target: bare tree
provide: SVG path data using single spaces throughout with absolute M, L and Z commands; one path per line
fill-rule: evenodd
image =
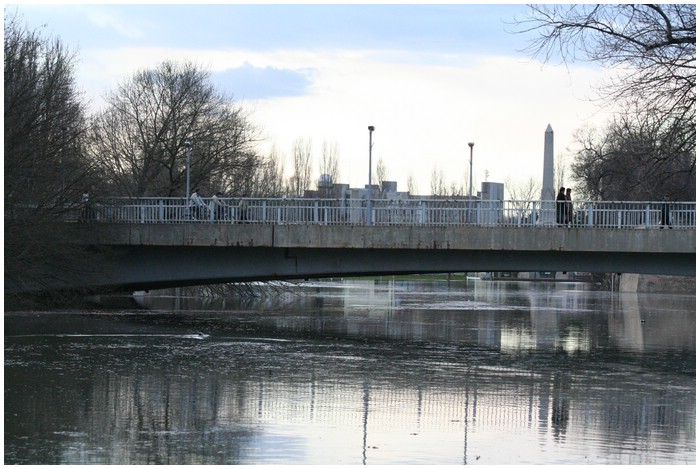
M 543 56 L 546 61 L 555 58 L 573 62 L 581 57 L 619 71 L 610 83 L 602 89 L 604 95 L 617 101 L 631 99 L 653 102 L 657 107 L 685 114 L 695 110 L 695 79 L 696 9 L 694 3 L 683 4 L 618 4 L 550 5 L 530 6 L 529 14 L 519 22 L 524 31 L 537 31 L 540 35 L 531 42 L 529 50 L 536 56 Z
M 587 198 L 609 200 L 658 200 L 666 193 L 679 200 L 695 200 L 696 183 L 695 150 L 683 142 L 693 130 L 687 128 L 688 122 L 684 120 L 676 121 L 677 126 L 668 126 L 668 121 L 654 114 L 640 112 L 627 114 L 617 118 L 602 131 L 594 129 L 582 129 L 577 133 L 574 151 L 577 160 L 572 166 L 572 172 L 578 183 L 577 190 Z
M 191 141 L 190 169 L 191 187 L 199 187 L 205 192 L 226 192 L 241 191 L 236 185 L 237 180 L 247 184 L 259 161 L 251 146 L 257 140 L 257 133 L 242 109 L 226 96 L 217 92 L 210 82 L 209 74 L 190 63 L 178 64 L 169 61 L 152 70 L 140 71 L 107 96 L 108 107 L 94 118 L 91 131 L 90 154 L 108 180 L 113 193 L 121 195 L 159 195 L 174 196 L 185 195 L 187 154 L 185 142 Z
M 526 180 L 521 182 L 514 182 L 508 177 L 505 182 L 505 186 L 507 193 L 507 198 L 511 200 L 512 210 L 518 220 L 524 221 L 530 217 L 533 217 L 536 212 L 541 192 L 541 184 L 535 178 L 531 177 Z
M 36 30 L 29 30 L 15 17 L 5 18 L 4 46 L 4 218 L 5 292 L 67 288 L 74 286 L 97 265 L 95 253 L 86 251 L 75 244 L 75 237 L 89 231 L 74 232 L 63 220 L 80 202 L 82 193 L 94 183 L 90 167 L 82 157 L 82 141 L 85 125 L 83 105 L 75 85 L 74 68 L 75 55 L 64 48 L 60 40 L 43 36 Z
M 694 3 L 683 4 L 557 5 L 531 6 L 527 17 L 519 22 L 523 32 L 538 32 L 539 36 L 530 43 L 530 52 L 547 60 L 559 58 L 568 63 L 582 58 L 609 68 L 615 74 L 599 90 L 604 103 L 616 104 L 621 112 L 605 129 L 606 134 L 584 129 L 579 135 L 575 161 L 572 170 L 581 191 L 589 197 L 658 198 L 665 193 L 674 193 L 694 200 L 696 144 L 695 90 L 696 8 Z
M 305 190 L 311 188 L 312 169 L 311 139 L 297 138 L 293 144 L 293 162 L 292 175 L 289 181 L 289 187 L 288 192 L 295 197 L 299 197 L 303 196 Z
M 339 182 L 340 178 L 339 161 L 339 154 L 337 141 L 332 143 L 324 140 L 322 148 L 322 152 L 320 166 L 320 174 L 330 176 L 332 182 Z
M 450 195 L 456 197 L 460 197 L 465 195 L 465 190 L 463 186 L 459 183 L 455 182 L 452 182 L 450 186 L 450 190 L 449 191 Z
M 254 177 L 255 185 L 249 194 L 259 197 L 270 197 L 277 198 L 285 195 L 284 170 L 284 164 L 281 156 L 277 148 L 273 147 L 270 153 L 264 160 L 262 165 L 258 166 L 256 173 Z
M 409 174 L 408 178 L 407 179 L 407 191 L 410 195 L 415 193 L 415 183 L 414 178 L 412 174 Z
M 443 171 L 438 169 L 436 165 L 433 169 L 431 176 L 431 194 L 434 196 L 438 196 L 443 197 L 448 195 L 448 192 Z
M 530 201 L 539 199 L 541 188 L 541 183 L 537 182 L 532 176 L 525 181 L 519 183 L 513 181 L 509 178 L 506 179 L 505 184 L 506 189 L 509 199 L 514 200 Z
M 375 175 L 373 183 L 377 185 L 381 189 L 382 182 L 387 180 L 387 171 L 386 166 L 382 158 L 380 156 L 377 160 L 374 173 Z
M 20 25 L 16 17 L 6 18 L 4 44 L 4 172 L 5 203 L 17 201 L 51 211 L 62 210 L 67 202 L 79 201 L 81 194 L 89 183 L 89 169 L 81 157 L 81 139 L 85 130 L 84 109 L 75 85 L 74 72 L 75 54 L 67 51 L 59 40 L 41 36 L 38 31 L 31 31 Z
M 554 163 L 555 188 L 566 187 L 567 173 L 568 165 L 566 156 L 563 154 L 559 154 L 555 160 Z

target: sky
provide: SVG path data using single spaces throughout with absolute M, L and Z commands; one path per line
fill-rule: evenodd
M 5 4 L 5 13 L 16 11 L 24 23 L 62 41 L 77 54 L 76 83 L 95 111 L 104 105 L 103 97 L 138 71 L 154 67 L 165 60 L 190 61 L 210 72 L 212 83 L 242 106 L 261 133 L 259 148 L 265 155 L 274 149 L 284 158 L 285 168 L 290 172 L 294 140 L 311 140 L 315 180 L 319 175 L 323 143 L 337 145 L 341 182 L 363 188 L 369 177 L 369 125 L 374 126 L 372 153 L 373 174 L 379 160 L 384 165 L 388 180 L 397 181 L 399 191 L 406 191 L 409 177 L 413 180 L 414 194 L 429 194 L 433 173 L 441 173 L 446 184 L 469 188 L 469 142 L 473 142 L 472 177 L 475 194 L 483 181 L 508 183 L 505 196 L 531 178 L 542 182 L 544 133 L 548 125 L 553 127 L 555 160 L 566 156 L 576 129 L 604 124 L 608 116 L 593 99 L 596 85 L 605 79 L 605 72 L 589 63 L 545 63 L 525 52 L 530 35 L 516 34 L 514 20 L 526 14 L 526 5 L 420 4 L 52 4 Z

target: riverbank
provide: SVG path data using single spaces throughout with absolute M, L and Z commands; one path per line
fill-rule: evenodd
M 619 291 L 630 293 L 634 292 L 647 293 L 673 293 L 696 294 L 696 277 L 638 274 L 621 274 L 619 281 Z M 449 274 L 413 275 L 371 277 L 380 280 L 392 279 L 397 280 L 457 281 L 465 281 L 469 279 L 476 279 L 498 281 L 543 282 L 581 282 L 595 283 L 592 278 L 581 276 L 567 276 L 560 273 L 552 278 L 527 278 L 522 274 L 516 277 L 484 277 L 478 273 L 455 273 Z
M 691 294 L 696 293 L 696 277 L 671 276 L 640 274 L 622 274 L 621 285 L 620 291 L 652 293 L 686 293 Z M 623 289 L 622 283 L 626 276 L 631 289 Z M 634 286 L 636 281 L 636 289 Z

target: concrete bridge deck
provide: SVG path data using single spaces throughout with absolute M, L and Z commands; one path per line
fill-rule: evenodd
M 115 255 L 104 283 L 131 289 L 147 289 L 186 285 L 262 280 L 418 273 L 490 271 L 560 271 L 642 273 L 695 276 L 695 229 L 671 230 L 544 227 L 356 226 L 299 224 L 277 225 L 249 224 L 131 224 L 91 223 L 84 225 L 95 244 L 112 247 Z

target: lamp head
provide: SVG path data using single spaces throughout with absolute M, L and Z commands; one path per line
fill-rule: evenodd
M 371 132 L 375 130 L 375 127 L 370 125 L 369 127 L 368 125 L 368 130 Z
M 474 144 L 474 142 L 469 142 L 468 145 L 470 148 L 473 148 Z
M 185 147 L 189 149 L 191 146 L 191 142 L 188 140 L 187 139 L 184 143 Z

